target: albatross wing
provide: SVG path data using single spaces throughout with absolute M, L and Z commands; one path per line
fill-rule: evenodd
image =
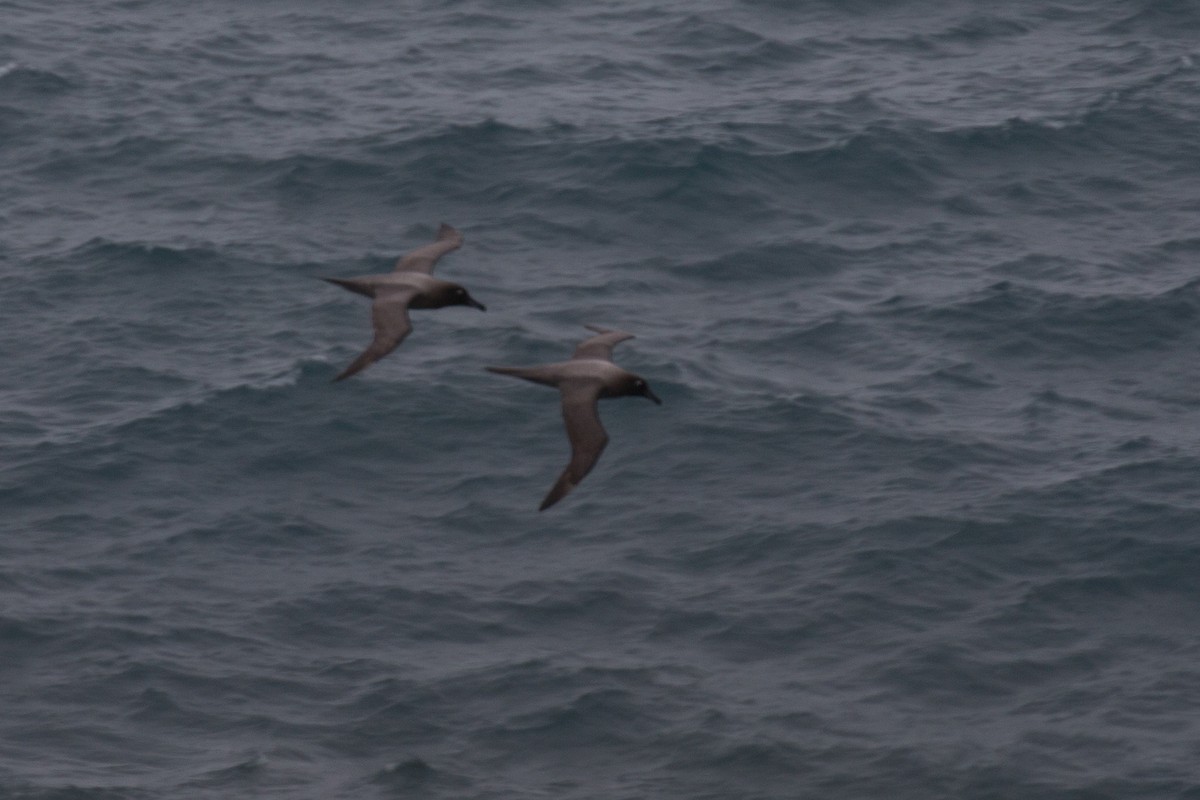
M 412 329 L 408 311 L 410 302 L 415 294 L 416 290 L 402 289 L 382 290 L 377 290 L 372 307 L 372 319 L 374 331 L 374 339 L 365 351 L 361 354 L 341 373 L 333 381 L 339 381 L 354 375 L 385 356 L 397 347 Z
M 598 334 L 585 340 L 578 345 L 572 357 L 574 359 L 599 359 L 611 361 L 612 349 L 618 343 L 635 337 L 630 333 L 588 325 L 588 329 L 594 331 Z
M 462 233 L 446 223 L 441 223 L 434 242 L 416 249 L 402 256 L 395 264 L 394 271 L 412 271 L 431 274 L 438 260 L 446 254 L 461 247 L 463 240 Z
M 560 384 L 563 416 L 567 434 L 572 450 L 570 461 L 539 507 L 539 511 L 545 510 L 563 498 L 577 486 L 595 465 L 608 442 L 608 438 L 598 415 L 597 402 L 602 384 L 589 381 Z

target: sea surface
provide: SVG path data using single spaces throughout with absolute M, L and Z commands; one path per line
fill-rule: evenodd
M 0 797 L 20 800 L 313 799 L 1121 800 L 1200 797 L 1200 4 L 1183 0 L 685 0 L 20 1 L 0 0 Z M 569 456 L 556 392 L 482 369 L 562 360 L 588 332 L 585 323 L 631 331 L 614 360 L 643 376 L 665 404 L 630 397 L 600 403 L 611 442 L 595 470 L 558 506 L 536 511 Z M 437 266 L 489 307 L 413 311 L 414 331 L 396 352 L 349 381 L 330 382 L 371 340 L 369 301 L 317 279 L 388 271 L 397 256 L 431 240 L 441 220 L 462 229 L 466 243 Z

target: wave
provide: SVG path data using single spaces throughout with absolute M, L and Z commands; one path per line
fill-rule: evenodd
M 411 181 L 427 176 L 438 182 L 455 181 L 470 176 L 475 192 L 496 192 L 498 187 L 553 183 L 561 191 L 579 190 L 578 200 L 589 199 L 588 191 L 635 193 L 649 189 L 651 197 L 666 198 L 695 182 L 697 191 L 717 189 L 724 179 L 727 190 L 736 193 L 738 185 L 794 187 L 797 181 L 834 177 L 844 183 L 877 186 L 921 184 L 931 164 L 922 159 L 908 160 L 903 154 L 907 134 L 880 126 L 846 141 L 815 148 L 787 149 L 773 141 L 752 139 L 753 127 L 734 129 L 724 141 L 686 136 L 647 137 L 597 136 L 575 126 L 558 124 L 529 129 L 488 119 L 472 125 L 452 125 L 433 132 L 403 132 L 342 142 L 337 149 L 358 154 L 348 160 L 296 155 L 270 162 L 236 163 L 234 167 L 285 172 L 304 169 L 322 179 L 384 171 Z
M 910 57 L 915 54 L 928 58 L 951 58 L 967 53 L 975 54 L 979 48 L 994 45 L 996 40 L 1015 39 L 1027 34 L 1031 29 L 1030 24 L 1017 19 L 977 13 L 964 19 L 940 21 L 943 25 L 930 32 L 916 33 L 907 32 L 878 34 L 854 33 L 847 37 L 846 44 L 854 47 L 887 52 Z
M 1181 153 L 1178 135 L 1192 126 L 1192 120 L 1156 103 L 1138 100 L 1113 103 L 1106 99 L 1077 117 L 1063 121 L 1013 118 L 994 124 L 947 130 L 934 133 L 932 139 L 947 158 L 953 157 L 958 164 L 981 166 L 998 159 L 1017 160 L 1047 166 L 1065 157 L 1081 157 L 1107 153 L 1132 153 L 1156 159 L 1175 161 L 1197 148 L 1188 144 Z
M 94 452 L 93 448 L 107 449 L 126 436 L 138 434 L 141 429 L 149 430 L 151 439 L 160 426 L 170 427 L 191 416 L 199 409 L 211 406 L 236 405 L 250 397 L 288 391 L 303 382 L 318 385 L 332 373 L 333 366 L 323 361 L 300 359 L 283 369 L 253 380 L 239 379 L 223 387 L 195 382 L 173 373 L 143 366 L 122 367 L 102 366 L 91 381 L 85 372 L 75 395 L 62 397 L 64 408 L 55 414 L 44 408 L 36 415 L 37 423 L 27 423 L 25 438 L 12 442 L 8 469 L 27 460 L 52 462 L 71 451 Z M 114 396 L 112 408 L 101 414 L 97 406 L 71 415 L 66 409 L 89 398 L 95 403 L 104 404 L 96 395 L 95 385 L 114 383 L 128 385 L 127 389 Z
M 969 297 L 936 305 L 924 302 L 884 311 L 883 316 L 915 322 L 924 332 L 946 340 L 975 343 L 997 353 L 1020 358 L 1038 352 L 1109 359 L 1115 355 L 1164 350 L 1197 337 L 1195 321 L 1200 314 L 1200 280 L 1194 280 L 1155 295 L 1082 295 L 1045 291 L 1028 284 L 1003 281 L 973 293 Z
M 53 276 L 42 280 L 56 290 L 68 288 L 79 283 L 98 283 L 96 276 L 98 272 L 107 278 L 124 273 L 136 276 L 168 270 L 208 270 L 229 264 L 230 252 L 209 245 L 197 244 L 193 245 L 131 240 L 115 240 L 105 237 L 94 237 L 76 245 L 72 245 L 70 251 L 62 255 L 43 255 L 34 260 L 34 265 L 55 268 Z M 65 272 L 63 266 L 75 265 L 75 271 Z M 241 263 L 232 268 L 239 271 L 248 265 Z
M 0 99 L 7 97 L 19 97 L 25 99 L 43 99 L 63 94 L 78 88 L 75 82 L 53 71 L 28 67 L 16 62 L 0 65 Z
M 750 301 L 765 293 L 779 300 L 779 282 L 786 281 L 789 289 L 786 299 L 791 303 L 798 303 L 793 294 L 806 287 L 825 284 L 839 273 L 858 268 L 865 263 L 888 263 L 927 253 L 936 243 L 925 239 L 862 244 L 856 247 L 827 240 L 789 237 L 782 239 L 771 239 L 728 250 L 717 255 L 690 259 L 661 258 L 648 263 L 617 265 L 627 269 L 653 269 L 653 273 L 685 279 L 691 291 L 702 290 L 709 286 L 727 291 L 730 283 L 737 284 L 737 295 L 742 302 Z M 786 324 L 795 325 L 795 319 L 786 319 Z
M 480 409 L 479 393 L 488 378 L 470 356 L 454 355 L 471 361 L 472 370 L 451 369 L 446 380 L 422 372 L 420 380 L 401 382 L 401 401 L 397 400 L 397 382 L 372 378 L 340 391 L 331 390 L 329 382 L 338 367 L 324 360 L 300 359 L 255 378 L 233 377 L 224 386 L 211 380 L 161 383 L 153 374 L 135 374 L 129 378 L 136 388 L 122 393 L 111 409 L 86 414 L 67 411 L 87 398 L 68 399 L 58 423 L 44 413 L 24 441 L 12 442 L 0 473 L 0 498 L 13 507 L 42 507 L 74 496 L 86 497 L 109 486 L 156 482 L 155 465 L 165 463 L 192 464 L 197 480 L 218 478 L 219 474 L 194 461 L 200 451 L 223 452 L 264 480 L 290 481 L 312 469 L 325 473 L 344 469 L 346 478 L 374 465 L 406 457 L 436 461 L 411 434 L 415 426 L 432 431 L 441 448 L 492 429 L 492 414 Z M 452 493 L 472 476 L 457 469 L 444 473 L 435 470 L 425 474 L 426 492 Z M 348 394 L 356 398 L 354 414 L 346 414 Z M 406 484 L 419 485 L 422 479 L 414 473 L 407 476 Z M 132 401 L 130 391 L 143 395 Z M 111 368 L 102 377 L 112 380 Z
M 1133 8 L 1118 20 L 1110 23 L 1101 30 L 1107 34 L 1121 36 L 1150 33 L 1176 38 L 1183 32 L 1200 29 L 1200 17 L 1194 4 L 1183 0 L 1139 0 L 1128 5 Z
M 709 198 L 754 200 L 766 194 L 794 195 L 798 185 L 845 193 L 929 195 L 945 181 L 965 171 L 977 172 L 990 162 L 1046 162 L 1065 157 L 1093 157 L 1098 153 L 1127 148 L 1154 158 L 1177 158 L 1178 132 L 1191 129 L 1191 121 L 1149 100 L 1132 97 L 1114 103 L 1108 100 L 1071 123 L 1015 118 L 991 125 L 942 129 L 904 120 L 876 121 L 814 146 L 789 146 L 778 129 L 733 126 L 722 139 L 686 135 L 659 137 L 611 135 L 599 138 L 573 126 L 523 128 L 490 120 L 412 137 L 403 135 L 350 145 L 367 148 L 376 159 L 402 161 L 411 175 L 440 171 L 445 179 L 472 174 L 478 182 L 494 187 L 521 187 L 527 180 L 530 199 L 545 188 L 549 176 L 559 191 L 575 186 L 579 196 L 557 195 L 575 203 L 596 199 L 594 192 L 662 200 L 701 202 Z M 793 129 L 790 137 L 796 141 L 812 135 Z
M 1171 519 L 1195 516 L 1188 505 L 1197 498 L 1186 477 L 1197 465 L 1197 459 L 1173 452 L 1171 448 L 1149 441 L 1135 442 L 1131 446 L 1116 446 L 1107 455 L 1108 463 L 1098 466 L 1081 465 L 1074 470 L 1060 470 L 1052 477 L 1038 482 L 1019 493 L 1024 502 L 1039 508 L 1069 513 L 1072 508 L 1106 508 L 1112 514 L 1129 518 L 1128 525 L 1143 525 L 1157 520 L 1162 530 L 1174 530 Z M 1000 502 L 1009 503 L 1020 498 L 1004 495 Z
M 865 122 L 846 119 L 820 133 L 795 126 L 741 124 L 694 133 L 624 135 L 559 124 L 523 127 L 486 119 L 475 124 L 398 131 L 323 143 L 322 148 L 273 156 L 206 150 L 169 138 L 129 136 L 39 160 L 30 173 L 43 179 L 76 174 L 96 163 L 105 165 L 88 180 L 100 188 L 125 179 L 152 163 L 162 176 L 184 176 L 195 186 L 241 185 L 268 192 L 292 208 L 319 201 L 371 197 L 402 205 L 433 195 L 496 205 L 511 214 L 544 214 L 551 205 L 559 216 L 595 214 L 597 209 L 643 208 L 660 219 L 674 209 L 688 209 L 689 213 L 773 221 L 798 215 L 819 223 L 843 207 L 863 209 L 875 202 L 957 203 L 964 209 L 991 214 L 996 204 L 1025 199 L 1011 194 L 1031 191 L 1064 214 L 1055 191 L 1073 193 L 1082 203 L 1123 190 L 1120 186 L 1025 182 L 1033 165 L 1095 157 L 1120 150 L 1174 163 L 1180 158 L 1178 134 L 1193 127 L 1188 119 L 1153 102 L 1133 99 L 1094 110 L 1072 123 L 1015 119 L 992 125 L 946 129 L 871 112 Z M 978 188 L 947 198 L 946 189 L 969 177 Z M 1006 185 L 987 178 L 1017 164 Z
M 648 62 L 662 63 L 673 69 L 686 69 L 708 74 L 731 73 L 741 74 L 760 68 L 792 67 L 813 57 L 814 48 L 810 45 L 779 40 L 735 24 L 692 13 L 664 21 L 657 21 L 641 28 L 633 34 Z

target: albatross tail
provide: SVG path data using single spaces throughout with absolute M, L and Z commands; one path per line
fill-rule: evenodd
M 375 289 L 370 283 L 357 279 L 330 278 L 326 277 L 321 279 L 342 287 L 350 291 L 372 298 L 375 296 Z
M 524 367 L 499 367 L 487 366 L 486 370 L 498 374 L 507 375 L 550 386 L 557 386 L 557 381 L 554 376 L 554 371 L 544 366 Z

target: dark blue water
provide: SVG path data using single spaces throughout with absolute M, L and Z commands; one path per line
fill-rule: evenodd
M 945 798 L 1200 799 L 1200 7 L 1181 1 L 900 2 L 432 0 L 401 4 L 66 2 L 0 2 L 0 797 L 42 800 L 185 798 Z M 632 331 L 615 360 L 647 378 L 665 405 L 625 398 L 601 404 L 611 443 L 593 474 L 557 507 L 535 511 L 568 456 L 555 392 L 485 372 L 483 366 L 560 360 L 586 334 L 585 322 Z M 414 333 L 389 357 L 347 382 L 329 382 L 371 339 L 368 302 L 316 278 L 386 271 L 396 256 L 431 239 L 441 219 L 460 227 L 467 242 L 438 266 L 490 308 L 413 312 Z

